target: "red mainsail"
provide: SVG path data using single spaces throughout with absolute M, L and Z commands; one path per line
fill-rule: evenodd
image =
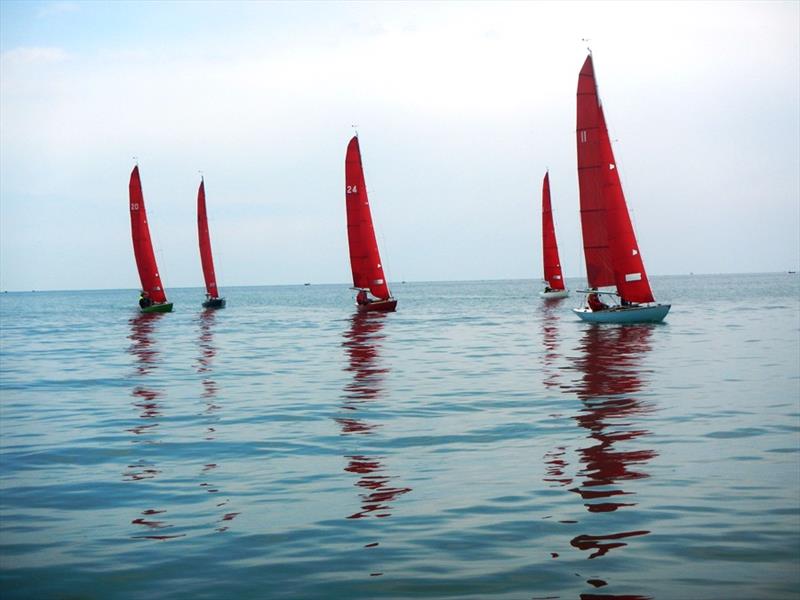
M 364 177 L 358 137 L 354 136 L 348 144 L 345 163 L 346 190 L 346 206 L 349 248 L 354 287 L 368 289 L 378 299 L 388 299 L 391 295 L 386 282 L 375 236 Z
M 212 255 L 207 215 L 204 182 L 201 177 L 201 182 L 198 190 L 197 203 L 197 216 L 199 247 L 202 267 L 207 292 L 211 298 L 218 298 L 218 291 L 215 278 L 215 272 Z
M 544 177 L 542 191 L 542 224 L 543 258 L 544 278 L 548 283 L 548 287 L 553 290 L 564 290 L 564 285 L 562 271 L 560 263 L 557 243 L 551 206 L 551 202 L 549 178 L 549 171 Z
M 141 183 L 137 164 L 132 171 L 129 186 L 129 202 L 133 248 L 141 283 L 142 290 L 147 292 L 154 303 L 166 303 L 166 296 L 162 286 L 153 250 L 147 219 Z
M 591 53 L 587 58 L 580 72 L 577 93 L 577 125 L 576 129 L 581 219 L 588 283 L 591 288 L 615 286 L 622 300 L 639 303 L 654 302 L 629 215 L 610 141 L 603 110 L 598 94 Z

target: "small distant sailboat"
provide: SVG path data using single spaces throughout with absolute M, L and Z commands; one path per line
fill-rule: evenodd
M 540 297 L 547 299 L 559 299 L 568 297 L 569 293 L 564 284 L 557 243 L 552 212 L 549 179 L 549 172 L 546 172 L 543 182 L 542 195 L 542 231 L 543 253 L 543 265 L 544 279 L 547 284 L 544 290 L 539 292 Z
M 172 311 L 173 304 L 167 301 L 166 295 L 163 289 L 153 249 L 146 213 L 138 166 L 136 165 L 131 174 L 129 186 L 129 208 L 130 212 L 133 248 L 142 289 L 139 302 L 140 308 L 143 313 L 163 313 Z
M 655 303 L 631 222 L 610 140 L 602 106 L 598 94 L 591 52 L 580 71 L 577 93 L 577 124 L 576 128 L 581 219 L 588 284 L 590 289 L 581 291 L 586 294 L 586 305 L 572 310 L 584 321 L 600 323 L 661 322 L 669 311 L 672 305 Z M 600 295 L 611 297 L 610 305 L 600 300 Z M 614 286 L 615 291 L 604 291 L 599 288 Z
M 206 206 L 206 202 L 203 177 L 198 190 L 197 205 L 197 216 L 199 247 L 202 267 L 206 288 L 206 299 L 202 304 L 203 308 L 215 309 L 224 308 L 226 303 L 225 298 L 219 297 L 216 281 L 215 272 L 211 248 Z
M 381 311 L 388 312 L 396 310 L 397 300 L 393 298 L 387 285 L 379 253 L 370 210 L 364 176 L 358 138 L 356 134 L 348 143 L 345 165 L 346 191 L 346 205 L 349 249 L 353 280 L 353 288 L 358 290 L 356 301 L 359 311 Z M 376 298 L 369 298 L 368 291 Z

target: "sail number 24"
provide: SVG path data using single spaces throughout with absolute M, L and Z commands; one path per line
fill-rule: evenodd
M 349 185 L 347 186 L 346 187 L 346 193 L 357 193 L 357 185 Z

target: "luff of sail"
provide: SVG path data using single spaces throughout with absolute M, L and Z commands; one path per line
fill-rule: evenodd
M 548 287 L 553 290 L 562 290 L 565 288 L 558 250 L 551 205 L 551 200 L 549 180 L 549 171 L 544 177 L 542 191 L 542 229 L 543 251 L 543 264 L 544 278 L 548 283 Z
M 140 279 L 142 290 L 146 292 L 154 303 L 166 303 L 166 296 L 161 283 L 160 277 L 153 250 L 144 201 L 138 166 L 137 164 L 132 171 L 129 184 L 129 203 L 133 248 Z
M 204 185 L 202 178 L 198 191 L 197 204 L 197 216 L 199 247 L 202 267 L 207 293 L 212 298 L 219 298 L 216 282 L 211 246 L 206 207 L 206 203 Z
M 375 236 L 364 176 L 358 137 L 354 136 L 348 144 L 345 163 L 347 228 L 350 258 L 354 287 L 368 289 L 376 298 L 387 300 L 391 295 L 386 282 Z
M 591 288 L 615 286 L 622 299 L 629 302 L 646 303 L 654 300 L 630 219 L 610 141 L 603 110 L 598 94 L 591 53 L 587 58 L 580 72 L 577 91 L 577 122 L 576 133 L 582 230 L 588 282 Z

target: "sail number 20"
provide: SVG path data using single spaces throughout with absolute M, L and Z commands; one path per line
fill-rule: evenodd
M 130 206 L 130 210 L 134 211 L 139 209 L 139 204 L 137 203 L 131 203 Z
M 357 193 L 357 185 L 349 185 L 347 186 L 346 187 L 346 193 Z

